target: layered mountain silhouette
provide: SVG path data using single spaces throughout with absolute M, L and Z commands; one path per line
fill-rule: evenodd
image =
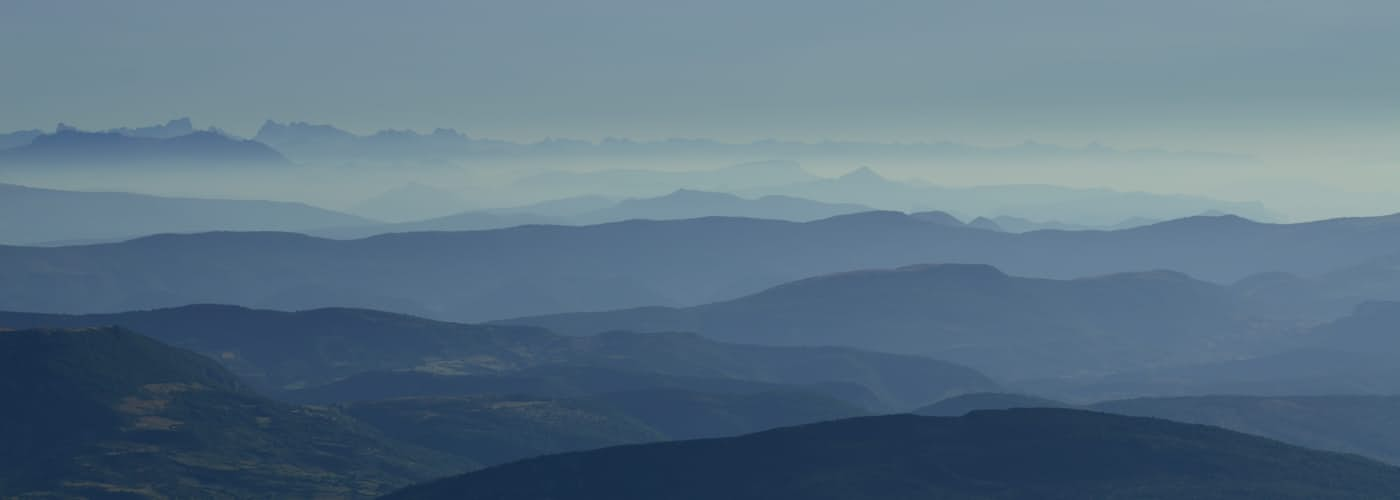
M 628 446 L 535 458 L 405 489 L 386 498 L 638 499 L 903 498 L 1110 498 L 1126 494 L 1136 498 L 1383 498 L 1400 489 L 1400 469 L 1358 457 L 1310 450 L 1218 428 L 1058 408 L 974 412 L 963 417 L 947 418 L 906 415 L 858 418 L 779 429 L 740 437 Z
M 324 404 L 408 398 L 475 396 L 508 394 L 550 398 L 583 398 L 618 392 L 639 392 L 649 390 L 666 390 L 708 394 L 752 394 L 782 392 L 801 392 L 823 396 L 861 408 L 885 409 L 889 406 L 863 385 L 850 382 L 776 383 L 737 378 L 691 376 L 593 366 L 556 364 L 539 366 L 498 373 L 452 375 L 419 371 L 372 371 L 360 373 L 327 384 L 281 393 L 282 398 L 302 403 Z
M 366 237 L 379 234 L 426 231 L 453 231 L 497 229 L 525 225 L 583 225 L 634 220 L 674 220 L 704 217 L 740 217 L 804 222 L 845 214 L 869 211 L 868 207 L 846 204 L 831 204 L 783 196 L 771 196 L 749 199 L 726 193 L 689 190 L 682 189 L 660 197 L 627 199 L 616 202 L 605 202 L 603 207 L 563 215 L 556 212 L 570 212 L 564 207 L 572 201 L 580 206 L 593 200 L 563 200 L 514 209 L 470 211 L 413 222 L 332 228 L 311 232 L 317 235 L 337 238 Z M 553 215 L 531 212 L 532 208 L 557 213 Z
M 842 345 L 887 352 L 918 353 L 968 364 L 1005 378 L 1060 377 L 1106 372 L 1235 354 L 1244 347 L 1233 339 L 1250 327 L 1235 317 L 1231 296 L 1221 287 L 1169 272 L 1133 273 L 1069 280 L 1015 278 L 986 265 L 926 265 L 887 270 L 849 272 L 796 281 L 739 299 L 685 309 L 645 308 L 599 313 L 575 313 L 511 320 L 506 323 L 540 326 L 564 333 L 581 334 L 612 330 L 655 331 L 692 331 L 727 341 L 785 345 Z
M 548 172 L 525 177 L 513 183 L 510 188 L 521 192 L 550 197 L 568 197 L 584 195 L 599 195 L 629 197 L 652 197 L 682 189 L 731 192 L 814 181 L 820 179 L 793 161 L 765 161 L 744 163 L 718 169 L 683 171 L 634 170 L 623 169 L 586 172 Z
M 906 182 L 888 179 L 869 167 L 861 167 L 837 177 L 755 189 L 744 194 L 778 194 L 831 202 L 855 203 L 888 210 L 913 211 L 942 210 L 964 214 L 1004 217 L 995 219 L 1003 228 L 1016 232 L 1038 229 L 1055 229 L 1124 228 L 1142 223 L 1121 220 L 1119 214 L 1131 214 L 1140 219 L 1159 220 L 1179 218 L 1209 212 L 1230 213 L 1262 220 L 1275 219 L 1276 215 L 1258 203 L 1231 202 L 1195 196 L 1175 195 L 1042 185 L 994 185 L 971 187 L 949 187 L 917 182 Z M 1043 221 L 1066 221 L 1039 224 L 1027 221 L 1028 216 Z
M 35 137 L 28 144 L 0 150 L 0 166 L 49 168 L 62 167 L 110 168 L 120 166 L 147 167 L 278 166 L 287 165 L 288 161 L 277 151 L 259 142 L 232 138 L 216 132 L 200 131 L 167 138 L 134 136 L 116 132 L 85 132 L 72 129 L 63 129 L 53 133 Z
M 388 190 L 350 206 L 345 211 L 373 219 L 391 222 L 410 222 L 459 213 L 472 205 L 462 196 L 452 191 L 415 182 L 402 185 Z
M 107 132 L 120 134 L 126 136 L 165 139 L 187 135 L 196 132 L 191 118 L 186 117 L 170 120 L 163 124 L 135 127 L 123 127 L 107 130 Z M 59 129 L 67 128 L 60 124 Z
M 44 131 L 36 129 L 26 130 L 5 133 L 0 133 L 0 150 L 8 149 L 26 145 L 33 141 L 37 137 L 44 135 Z
M 509 142 L 485 139 L 471 138 L 453 129 L 436 129 L 429 133 L 421 133 L 409 130 L 382 130 L 366 135 L 355 134 L 331 125 L 300 122 L 282 123 L 268 120 L 259 129 L 253 139 L 271 146 L 300 161 L 338 161 L 413 162 L 436 161 L 472 155 L 494 155 L 516 151 L 521 146 Z
M 330 309 L 291 313 L 222 306 L 194 306 L 172 309 L 102 315 L 72 316 L 0 312 L 0 328 L 124 325 L 167 343 L 200 352 L 218 360 L 251 384 L 272 394 L 345 380 L 324 390 L 337 396 L 289 395 L 293 400 L 338 401 L 414 395 L 455 395 L 485 393 L 487 388 L 406 393 L 384 378 L 362 384 L 354 375 L 377 371 L 412 370 L 442 374 L 509 376 L 495 381 L 502 390 L 548 383 L 521 379 L 549 379 L 547 372 L 517 372 L 555 364 L 670 376 L 646 381 L 646 374 L 632 380 L 574 380 L 575 391 L 536 392 L 547 397 L 606 392 L 605 384 L 615 384 L 614 391 L 654 387 L 714 391 L 715 384 L 675 377 L 722 379 L 789 385 L 804 391 L 823 393 L 854 401 L 874 399 L 873 409 L 906 409 L 955 394 L 990 390 L 997 385 L 979 373 L 961 366 L 926 358 L 823 347 L 770 347 L 720 343 L 691 334 L 638 334 L 618 332 L 586 337 L 566 337 L 535 328 L 454 324 L 368 310 Z M 460 387 L 489 383 L 489 378 L 472 381 L 452 380 L 435 382 Z M 839 387 L 822 388 L 831 384 L 857 385 L 865 391 Z M 755 392 L 733 388 L 724 392 Z M 781 389 L 770 384 L 765 390 Z
M 1393 253 L 1400 244 L 1400 232 L 1391 218 L 1342 219 L 1302 224 L 1262 224 L 1235 217 L 1195 217 L 1120 231 L 1002 233 L 942 225 L 893 212 L 869 212 L 804 223 L 730 218 L 707 218 L 672 221 L 632 221 L 581 227 L 532 226 L 477 232 L 391 234 L 353 241 L 333 241 L 279 233 L 221 233 L 151 237 L 115 244 L 53 249 L 0 248 L 0 276 L 24 276 L 26 281 L 0 280 L 0 307 L 11 310 L 62 312 L 116 311 L 214 302 L 295 310 L 331 306 L 371 307 L 448 319 L 474 321 L 573 311 L 592 311 L 654 305 L 697 305 L 751 294 L 779 284 L 826 273 L 937 262 L 978 262 L 993 265 L 1012 275 L 1063 278 L 1155 269 L 1173 269 L 1201 279 L 1228 282 L 1261 272 L 1282 271 L 1310 276 Z
M 577 218 L 587 222 L 601 223 L 631 219 L 647 219 L 662 220 L 720 216 L 783 220 L 805 222 L 845 214 L 869 211 L 869 207 L 855 204 L 832 204 L 785 196 L 766 196 L 754 199 L 748 199 L 726 193 L 681 189 L 661 197 L 624 200 L 613 206 L 581 215 Z
M 368 224 L 367 219 L 297 203 L 243 200 L 226 200 L 162 197 L 126 193 L 67 191 L 0 184 L 0 244 L 51 244 L 65 242 L 96 242 L 106 240 L 132 238 L 159 233 L 185 233 L 218 230 L 274 230 L 293 231 L 354 224 Z
M 1239 293 L 1250 301 L 1251 306 L 1258 308 L 1260 313 L 1283 317 L 1311 318 L 1318 317 L 1338 317 L 1348 313 L 1361 303 L 1376 301 L 1400 301 L 1400 254 L 1389 254 L 1323 273 L 1303 276 L 1289 273 L 1264 273 L 1248 277 L 1234 284 Z M 1383 225 L 1400 221 L 1400 218 L 1389 217 L 1374 221 Z
M 1393 394 L 1400 392 L 1400 370 L 1392 360 L 1400 348 L 1394 334 L 1396 325 L 1400 325 L 1400 302 L 1372 302 L 1358 306 L 1352 315 L 1313 327 L 1270 335 L 1260 340 L 1272 346 L 1275 352 L 1213 362 L 1138 369 L 1108 375 L 1069 380 L 1047 380 L 1027 382 L 1024 386 L 1037 392 L 1082 400 L 1111 399 L 1139 396 L 1176 396 L 1218 394 L 1292 395 Z
M 925 416 L 946 417 L 959 417 L 975 411 L 988 410 L 1001 410 L 1031 408 L 1074 408 L 1076 405 L 1050 399 L 1025 394 L 1013 393 L 970 393 L 949 398 L 915 409 L 912 413 Z
M 452 457 L 389 441 L 365 426 L 335 412 L 296 407 L 268 400 L 249 392 L 232 374 L 208 359 L 119 328 L 0 331 L 0 398 L 10 402 L 0 419 L 0 495 L 105 498 L 187 497 L 192 498 L 276 496 L 362 498 L 381 494 L 412 481 L 469 468 Z
M 399 398 L 343 404 L 342 410 L 393 438 L 481 464 L 492 465 L 548 454 L 645 442 L 730 436 L 785 426 L 864 415 L 866 410 L 823 396 L 803 392 L 777 391 L 754 393 L 707 393 L 673 389 L 644 389 L 565 399 L 510 395 Z

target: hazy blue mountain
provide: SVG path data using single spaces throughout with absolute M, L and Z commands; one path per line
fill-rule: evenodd
M 523 178 L 515 182 L 510 189 L 553 197 L 583 195 L 587 194 L 628 197 L 649 197 L 684 189 L 731 192 L 762 187 L 812 181 L 819 178 L 803 169 L 798 163 L 789 161 L 767 161 L 746 163 L 718 169 L 682 171 L 637 170 L 608 170 L 589 172 L 548 172 Z
M 1400 254 L 1392 254 L 1365 260 L 1358 264 L 1346 266 L 1323 273 L 1306 276 L 1284 273 L 1266 273 L 1245 278 L 1232 286 L 1251 299 L 1251 304 L 1263 313 L 1284 317 L 1292 316 L 1302 319 L 1339 317 L 1348 313 L 1359 304 L 1371 301 L 1400 301 Z M 1389 222 L 1400 220 L 1392 217 Z
M 725 193 L 688 190 L 682 189 L 661 197 L 625 199 L 589 210 L 578 210 L 604 199 L 593 197 L 558 200 L 515 209 L 470 211 L 418 221 L 333 228 L 311 232 L 316 235 L 337 238 L 367 237 L 378 234 L 425 231 L 457 231 L 498 229 L 526 225 L 583 225 L 636 220 L 672 220 L 719 216 L 796 221 L 809 221 L 838 215 L 868 211 L 867 207 L 845 204 L 831 204 L 780 196 L 770 196 L 754 199 L 748 199 Z M 573 212 L 570 216 L 547 215 L 528 211 L 532 208 L 554 213 Z
M 491 209 L 492 212 L 503 214 L 515 214 L 519 213 L 559 217 L 572 217 L 608 208 L 616 204 L 620 200 L 604 196 L 592 195 L 579 196 L 549 200 L 515 207 Z
M 540 326 L 571 335 L 613 330 L 652 331 L 691 331 L 727 341 L 781 345 L 840 345 L 880 351 L 917 353 L 968 364 L 1006 379 L 1091 374 L 1235 355 L 1246 347 L 1237 339 L 1249 326 L 1235 317 L 1231 296 L 1224 288 L 1170 272 L 1131 273 L 1072 280 L 1014 278 L 986 265 L 926 265 L 887 270 L 847 272 L 792 282 L 747 297 L 685 309 L 646 308 L 597 313 L 574 313 L 510 320 L 504 323 Z
M 1131 217 L 1112 224 L 1102 225 L 1090 225 L 1065 223 L 1057 221 L 1034 221 L 1026 218 L 1002 215 L 993 217 L 985 220 L 984 224 L 993 224 L 1002 230 L 1019 233 L 1040 230 L 1064 230 L 1073 231 L 1096 230 L 1110 230 L 1127 229 L 1155 224 L 1164 221 L 1160 219 L 1141 217 Z
M 1388 301 L 1374 301 L 1364 303 L 1356 307 L 1351 315 L 1318 326 L 1310 330 L 1309 335 L 1303 339 L 1306 344 L 1318 348 L 1324 347 L 1351 352 L 1375 354 L 1382 353 L 1400 353 L 1400 338 L 1395 333 L 1400 324 L 1400 302 Z
M 381 130 L 368 135 L 354 134 L 330 125 L 301 122 L 280 123 L 268 119 L 257 131 L 254 140 L 267 144 L 300 161 L 339 161 L 416 162 L 441 160 L 473 154 L 495 154 L 514 150 L 518 145 L 505 142 L 470 138 L 453 129 L 438 129 L 426 134 L 405 130 Z
M 632 221 L 581 227 L 533 226 L 474 232 L 392 234 L 351 241 L 335 241 L 279 233 L 219 233 L 145 238 L 117 244 L 45 249 L 0 248 L 0 309 L 55 312 L 116 311 L 212 302 L 295 310 L 331 306 L 362 306 L 458 320 L 474 321 L 574 311 L 593 311 L 652 305 L 689 306 L 739 297 L 802 278 L 835 272 L 939 262 L 980 262 L 1019 276 L 1063 278 L 1168 268 L 1202 279 L 1228 283 L 1258 272 L 1283 271 L 1309 276 L 1393 253 L 1400 245 L 1400 225 L 1383 216 L 1368 223 L 1345 219 L 1302 224 L 1265 224 L 1234 217 L 1195 217 L 1119 231 L 1038 231 L 1019 235 L 935 224 L 900 213 L 872 212 L 846 215 L 806 223 L 717 217 L 671 221 Z
M 218 230 L 304 230 L 337 225 L 364 224 L 370 222 L 358 217 L 297 203 L 244 200 L 229 200 L 163 197 L 125 193 L 66 191 L 0 184 L 0 244 L 34 244 L 72 240 L 124 239 L 159 233 L 185 233 Z
M 388 190 L 350 206 L 346 211 L 372 219 L 390 222 L 402 222 L 415 221 L 454 214 L 470 208 L 471 204 L 461 195 L 452 191 L 416 183 L 409 183 Z
M 575 399 L 555 399 L 514 395 L 408 398 L 358 402 L 342 406 L 345 412 L 365 422 L 393 438 L 482 464 L 493 465 L 547 454 L 636 443 L 739 435 L 777 427 L 864 415 L 864 410 L 816 394 L 778 391 L 747 394 L 713 394 L 671 389 L 651 389 L 638 391 L 616 392 Z
M 36 138 L 44 134 L 43 130 L 33 129 L 31 130 L 24 130 L 6 133 L 0 133 L 0 150 L 8 149 L 26 145 L 33 141 Z
M 28 330 L 0 332 L 0 397 L 9 402 L 0 420 L 0 497 L 144 498 L 162 496 L 193 498 L 306 497 L 328 496 L 358 499 L 378 495 L 410 482 L 466 469 L 468 465 L 448 456 L 394 443 L 337 412 L 295 407 L 262 398 L 246 390 L 233 375 L 205 357 L 161 344 L 118 327 L 74 330 Z
M 1400 401 L 1399 396 L 1200 396 L 1171 398 L 1143 398 L 1102 402 L 1088 406 L 1094 410 L 1119 414 L 1154 417 L 1183 422 L 1213 425 L 1316 449 L 1359 454 L 1394 464 L 1400 464 Z
M 495 465 L 547 454 L 637 443 L 664 441 L 670 438 L 647 424 L 599 402 L 582 399 L 560 399 L 513 395 L 482 395 L 450 397 L 417 397 L 355 402 L 336 407 L 389 437 L 485 466 Z
M 654 388 L 640 390 L 605 393 L 589 398 L 642 422 L 673 440 L 721 437 L 745 434 L 780 427 L 868 415 L 866 409 L 823 395 L 804 391 L 778 390 L 755 393 L 706 393 L 674 389 Z
M 954 226 L 961 226 L 965 224 L 956 217 L 946 212 L 940 211 L 924 211 L 920 212 L 911 213 L 910 217 L 929 222 L 943 225 Z
M 264 144 L 255 141 L 235 139 L 215 132 L 201 131 L 168 138 L 137 137 L 114 132 L 85 132 L 68 129 L 36 137 L 28 144 L 0 151 L 0 165 L 9 168 L 48 168 L 65 167 L 108 168 L 119 166 L 132 167 L 225 167 L 282 166 L 289 163 L 280 153 Z
M 1393 361 L 1400 348 L 1393 334 L 1400 325 L 1400 303 L 1363 303 L 1352 315 L 1311 328 L 1277 333 L 1260 339 L 1281 352 L 1213 362 L 1142 369 L 1101 376 L 1027 382 L 1021 386 L 1037 393 L 1081 400 L 1115 399 L 1139 396 L 1179 396 L 1217 394 L 1250 394 L 1271 396 L 1357 394 L 1400 394 L 1400 368 Z
M 312 404 L 322 404 L 415 397 L 446 397 L 492 395 L 525 395 L 541 398 L 580 398 L 616 392 L 632 392 L 663 389 L 710 394 L 753 394 L 775 392 L 802 392 L 820 395 L 864 409 L 883 410 L 889 406 L 863 385 L 846 382 L 786 384 L 731 378 L 689 376 L 581 365 L 545 365 L 498 373 L 451 375 L 419 371 L 373 371 L 360 373 L 323 385 L 282 393 L 278 396 L 291 401 Z
M 793 385 L 830 394 L 856 394 L 830 384 L 854 384 L 866 388 L 884 408 L 910 408 L 955 394 L 993 390 L 997 385 L 977 372 L 961 366 L 921 357 L 874 353 L 834 347 L 770 347 L 720 343 L 691 334 L 635 334 L 618 332 L 586 337 L 566 337 L 535 328 L 454 324 L 368 310 L 330 309 L 290 313 L 223 306 L 192 306 L 173 309 L 83 316 L 68 316 L 26 313 L 0 313 L 0 327 L 21 328 L 39 326 L 75 327 L 116 324 L 132 328 L 165 342 L 211 356 L 250 383 L 271 392 L 322 385 L 369 371 L 414 370 L 443 374 L 530 375 L 510 372 L 549 365 L 571 365 L 684 377 L 718 378 Z M 385 394 L 368 385 L 368 397 Z M 694 385 L 691 389 L 711 391 L 714 386 Z M 333 399 L 350 399 L 344 392 Z
M 196 132 L 191 119 L 187 117 L 170 120 L 164 124 L 138 127 L 122 127 L 105 131 L 127 136 L 161 139 L 167 139 L 186 135 Z
M 783 220 L 805 222 L 845 214 L 870 211 L 869 207 L 852 204 L 833 204 L 783 196 L 769 196 L 753 199 L 749 199 L 726 193 L 681 189 L 664 196 L 623 200 L 609 207 L 582 214 L 576 218 L 581 222 L 601 223 L 634 219 L 662 220 L 720 216 Z
M 473 231 L 509 228 L 530 225 L 571 225 L 571 219 L 520 212 L 509 212 L 505 213 L 488 210 L 475 210 L 417 221 L 383 224 L 373 224 L 325 228 L 306 232 L 315 236 L 340 239 L 366 238 L 371 236 L 395 233 L 426 232 Z
M 1003 393 L 970 393 L 949 398 L 918 408 L 911 412 L 918 415 L 942 417 L 959 417 L 974 411 L 989 410 L 1002 410 L 1024 408 L 1071 408 L 1073 405 L 1045 398 L 1023 394 Z
M 1149 396 L 1187 396 L 1217 394 L 1243 394 L 1277 396 L 1347 394 L 1392 394 L 1400 392 L 1400 370 L 1393 362 L 1394 354 L 1386 352 L 1370 353 L 1347 352 L 1331 348 L 1313 349 L 1304 348 L 1228 361 L 1158 367 L 1100 376 L 1018 382 L 1018 388 L 1055 397 L 1083 401 Z
M 330 125 L 315 125 L 303 122 L 293 122 L 284 124 L 267 119 L 252 139 L 298 155 L 305 154 L 308 148 L 333 150 L 344 147 L 356 139 L 355 135 Z
M 1220 499 L 1257 498 L 1383 498 L 1400 490 L 1400 469 L 1354 456 L 1311 450 L 1217 428 L 1159 420 L 1062 409 L 1023 409 L 979 412 L 954 418 L 905 415 L 859 418 L 785 428 L 740 437 L 625 446 L 536 458 L 404 489 L 386 498 L 638 499 L 907 498 L 1175 498 Z
M 1008 231 L 1018 232 L 1032 228 L 1012 222 L 1026 217 L 1064 221 L 1060 229 L 1103 228 L 1124 228 L 1126 224 L 1141 223 L 1143 219 L 1163 220 L 1195 215 L 1210 211 L 1234 214 L 1260 220 L 1272 220 L 1279 217 L 1258 203 L 1233 202 L 1194 196 L 1147 193 L 1041 185 L 993 185 L 969 187 L 948 187 L 922 183 L 890 180 L 868 167 L 861 167 L 841 176 L 752 190 L 741 194 L 778 194 L 829 202 L 861 204 L 881 209 L 905 211 L 945 210 L 950 212 L 986 216 L 1011 216 L 1005 220 L 994 219 Z M 1133 222 L 1119 220 L 1124 214 L 1134 215 Z
M 993 220 L 985 217 L 978 217 L 967 223 L 968 226 L 983 229 L 995 231 L 1006 231 L 1000 224 Z

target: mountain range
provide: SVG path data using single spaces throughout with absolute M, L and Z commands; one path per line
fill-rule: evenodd
M 289 163 L 280 153 L 264 144 L 255 141 L 236 139 L 213 131 L 198 131 L 171 137 L 125 135 L 119 132 L 85 132 L 72 129 L 62 129 L 54 133 L 39 135 L 26 144 L 0 150 L 0 165 L 7 169 L 20 168 L 38 169 L 71 168 L 98 169 L 105 172 L 115 168 L 194 167 L 257 167 L 284 166 Z
M 475 321 L 574 311 L 594 311 L 653 305 L 686 306 L 736 298 L 791 281 L 829 273 L 940 262 L 983 262 L 1017 276 L 1067 278 L 1167 268 L 1206 280 L 1229 282 L 1258 273 L 1283 271 L 1308 277 L 1392 254 L 1400 244 L 1396 217 L 1341 219 L 1295 224 L 1263 224 L 1231 216 L 1195 217 L 1119 231 L 1039 231 L 1017 234 L 950 226 L 899 213 L 867 211 L 804 223 L 720 217 L 667 221 L 630 221 L 581 227 L 528 226 L 488 231 L 390 234 L 352 241 L 335 241 L 294 234 L 260 232 L 154 236 L 119 243 L 61 248 L 0 248 L 0 308 L 46 312 L 105 312 L 213 302 L 293 310 L 332 306 L 368 307 L 446 319 Z

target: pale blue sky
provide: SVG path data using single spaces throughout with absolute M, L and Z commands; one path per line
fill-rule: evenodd
M 1211 0 L 1207 1 L 1005 0 L 838 2 L 821 0 L 668 2 L 635 0 L 573 1 L 305 1 L 0 0 L 0 130 L 41 127 L 64 121 L 91 128 L 154 123 L 183 115 L 247 135 L 265 119 L 329 122 L 351 129 L 456 127 L 473 135 L 528 140 L 554 135 L 585 138 L 699 136 L 731 140 L 761 139 L 952 140 L 986 144 L 1015 143 L 1027 139 L 1076 145 L 1097 140 L 1124 147 L 1152 146 L 1369 162 L 1400 158 L 1393 145 L 1400 127 L 1400 1 Z

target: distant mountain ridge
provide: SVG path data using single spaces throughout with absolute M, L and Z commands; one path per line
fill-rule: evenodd
M 966 187 L 946 187 L 919 181 L 898 181 L 887 178 L 868 167 L 861 167 L 837 177 L 764 187 L 740 192 L 747 195 L 779 194 L 829 202 L 862 204 L 882 209 L 914 212 L 936 210 L 990 217 L 1005 229 L 1017 232 L 1038 229 L 1120 229 L 1157 220 L 1173 219 L 1205 213 L 1228 213 L 1266 221 L 1278 219 L 1277 215 L 1258 202 L 1234 202 L 1194 196 L 1041 185 L 990 185 Z M 1072 222 L 1030 222 L 1026 217 L 1044 221 L 1066 220 Z M 1130 213 L 1134 218 L 1126 221 L 1118 218 Z
M 488 231 L 401 233 L 348 241 L 335 241 L 281 233 L 217 233 L 151 237 L 115 244 L 45 249 L 0 247 L 0 276 L 24 276 L 28 286 L 0 279 L 0 308 L 52 312 L 100 312 L 214 302 L 293 310 L 332 306 L 359 306 L 455 320 L 478 321 L 564 312 L 609 310 L 642 306 L 686 306 L 731 299 L 799 279 L 835 272 L 942 262 L 981 262 L 1017 276 L 1067 278 L 1156 269 L 1173 269 L 1201 279 L 1227 283 L 1259 272 L 1281 271 L 1310 276 L 1394 253 L 1400 246 L 1400 225 L 1393 218 L 1343 219 L 1300 224 L 1263 224 L 1236 217 L 1193 217 L 1120 231 L 1038 231 L 1016 234 L 937 224 L 896 212 L 866 212 L 803 223 L 720 217 L 666 221 L 631 221 L 579 227 L 529 226 Z M 199 258 L 199 263 L 169 257 Z
M 244 200 L 228 200 L 162 197 L 127 193 L 68 191 L 0 184 L 0 244 L 41 244 L 78 240 L 127 239 L 159 233 L 188 233 L 218 230 L 306 230 L 331 226 L 369 224 L 367 219 L 297 203 Z
M 868 207 L 850 204 L 831 204 L 784 196 L 771 196 L 749 199 L 726 193 L 682 189 L 663 196 L 651 198 L 633 198 L 604 203 L 602 207 L 567 215 L 549 215 L 532 212 L 530 206 L 513 209 L 468 211 L 419 221 L 384 224 L 329 228 L 310 232 L 315 235 L 336 238 L 366 237 L 380 234 L 425 231 L 455 231 L 500 229 L 524 225 L 585 225 L 637 220 L 678 220 L 705 217 L 736 217 L 804 222 L 840 215 L 868 211 Z M 571 200 L 559 200 L 551 205 L 563 205 Z M 576 200 L 580 207 L 592 201 Z
M 0 150 L 0 164 L 8 168 L 27 167 L 32 168 L 76 167 L 105 168 L 117 166 L 158 167 L 180 166 L 185 167 L 240 166 L 284 166 L 290 163 L 279 152 L 259 142 L 232 138 L 217 132 L 197 131 L 182 135 L 167 137 L 153 133 L 148 136 L 130 135 L 120 132 L 85 132 L 72 129 L 61 129 L 54 133 L 39 135 L 26 144 Z
M 797 141 L 762 140 L 749 142 L 724 142 L 707 139 L 675 138 L 647 141 L 608 137 L 598 141 L 557 138 L 549 138 L 532 142 L 518 142 L 471 137 L 454 129 L 439 128 L 427 133 L 405 130 L 381 130 L 366 134 L 353 133 L 329 124 L 316 124 L 300 121 L 282 122 L 266 120 L 253 138 L 284 150 L 294 157 L 338 159 L 395 156 L 406 159 L 445 158 L 475 155 L 563 155 L 583 156 L 652 155 L 793 157 L 798 156 L 919 158 L 933 157 L 956 158 L 962 161 L 1003 161 L 1016 158 L 1037 157 L 1059 161 L 1066 159 L 1160 161 L 1207 161 L 1233 164 L 1250 162 L 1250 157 L 1225 153 L 1111 148 L 1096 144 L 1082 147 L 1063 146 L 1030 142 L 998 147 L 977 146 L 947 142 L 893 143 L 846 141 L 801 142 Z

